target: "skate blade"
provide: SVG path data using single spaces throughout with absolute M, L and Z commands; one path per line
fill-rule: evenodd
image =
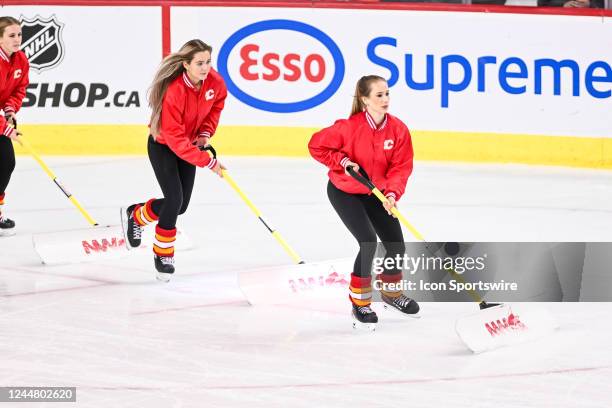
M 130 220 L 126 220 L 127 214 L 126 215 L 127 208 L 125 207 L 121 207 L 120 210 L 121 224 L 122 232 L 126 248 L 128 251 L 133 249 L 129 242 L 127 234 L 127 222 Z
M 419 319 L 422 317 L 420 313 L 420 311 L 414 314 L 410 314 L 404 313 L 399 310 L 396 308 L 385 303 L 384 305 L 383 303 L 383 308 L 386 310 L 392 310 L 393 312 L 398 314 L 404 317 L 409 317 L 415 319 Z
M 16 235 L 16 230 L 15 232 L 14 228 L 9 229 L 11 230 L 0 230 L 0 237 L 8 237 Z
M 353 328 L 354 330 L 365 331 L 374 332 L 376 329 L 376 323 L 363 323 L 356 320 L 353 320 Z
M 170 280 L 170 274 L 167 273 L 157 272 L 156 277 L 157 280 L 164 283 L 168 283 Z

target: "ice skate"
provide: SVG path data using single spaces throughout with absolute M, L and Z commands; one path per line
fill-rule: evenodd
M 353 322 L 353 329 L 360 329 L 372 331 L 375 331 L 378 320 L 376 313 L 372 310 L 370 306 L 358 306 L 353 304 L 352 310 Z
M 12 220 L 5 217 L 0 214 L 0 236 L 10 236 L 15 235 L 15 222 Z
M 407 316 L 416 318 L 420 318 L 419 312 L 420 308 L 416 301 L 402 294 L 396 297 L 392 297 L 381 294 L 381 298 L 384 303 L 384 308 L 386 309 L 390 308 L 398 311 Z
M 170 281 L 170 277 L 171 277 L 175 270 L 174 265 L 174 257 L 161 257 L 157 255 L 154 255 L 154 259 L 155 267 L 157 271 L 157 277 L 156 275 L 157 280 L 161 281 L 166 283 Z
M 140 246 L 141 242 L 142 230 L 143 228 L 138 224 L 134 218 L 134 211 L 133 211 L 136 206 L 137 205 L 133 204 L 126 208 L 122 207 L 120 211 L 124 238 L 126 243 L 126 247 L 128 250 Z

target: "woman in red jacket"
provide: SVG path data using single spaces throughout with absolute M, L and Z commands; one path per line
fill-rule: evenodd
M 148 155 L 164 198 L 149 200 L 145 203 L 133 204 L 121 212 L 127 248 L 139 247 L 141 241 L 142 227 L 157 222 L 153 247 L 155 265 L 158 279 L 167 282 L 174 271 L 174 244 L 176 236 L 176 222 L 179 214 L 183 214 L 187 209 L 194 184 L 196 167 L 206 167 L 222 177 L 222 165 L 199 147 L 207 145 L 216 130 L 227 93 L 225 83 L 219 74 L 211 68 L 211 47 L 200 40 L 191 40 L 182 46 L 179 51 L 166 57 L 161 64 L 150 87 L 149 102 L 152 112 L 148 145 Z
M 20 49 L 22 38 L 20 22 L 14 18 L 6 16 L 0 18 L 0 107 L 4 114 L 0 116 L 0 235 L 14 235 L 15 222 L 3 216 L 2 208 L 4 204 L 5 191 L 8 185 L 15 166 L 15 155 L 11 139 L 15 139 L 19 134 L 14 127 L 16 122 L 16 114 L 20 109 L 25 95 L 25 91 L 28 84 L 29 64 L 26 56 Z
M 329 168 L 328 198 L 345 225 L 358 242 L 360 249 L 354 263 L 349 296 L 353 306 L 353 316 L 358 322 L 373 325 L 379 320 L 370 307 L 372 295 L 371 278 L 371 268 L 376 249 L 377 235 L 381 239 L 386 251 L 386 257 L 404 256 L 405 246 L 400 223 L 391 214 L 391 209 L 402 196 L 413 165 L 413 151 L 409 130 L 399 119 L 389 114 L 389 89 L 386 81 L 377 75 L 363 76 L 357 83 L 350 119 L 338 120 L 333 125 L 314 134 L 309 142 L 309 149 L 312 156 Z M 384 302 L 407 314 L 416 314 L 419 310 L 418 304 L 392 285 L 402 280 L 401 270 L 394 268 L 385 270 L 380 276 L 382 283 L 381 297 Z M 388 201 L 383 204 L 363 185 L 351 177 L 347 172 L 348 166 L 357 171 L 361 168 L 367 173 L 372 181 L 385 195 Z

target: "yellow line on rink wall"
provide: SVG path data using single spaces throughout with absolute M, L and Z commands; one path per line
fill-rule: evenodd
M 612 169 L 612 138 L 525 135 L 439 131 L 422 131 L 414 130 L 412 134 L 416 160 L 454 161 L 487 163 L 519 163 Z M 20 129 L 33 147 L 42 155 L 131 155 L 146 154 L 147 127 L 139 125 L 22 125 Z M 307 143 L 317 128 L 257 126 L 221 126 L 213 139 L 214 145 L 221 155 L 308 156 Z M 17 154 L 27 153 L 16 145 Z
M 575 137 L 567 136 L 550 136 L 528 135 L 452 132 L 414 131 L 413 136 L 413 143 L 416 159 L 427 160 L 459 161 L 488 163 L 517 163 L 612 169 L 612 138 Z
M 27 139 L 36 152 L 42 155 L 124 155 L 146 154 L 147 127 L 140 125 L 25 125 L 19 125 L 19 130 L 23 133 L 23 137 Z M 27 154 L 27 152 L 14 143 L 16 154 Z

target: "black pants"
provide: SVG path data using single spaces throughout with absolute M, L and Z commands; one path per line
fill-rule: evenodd
M 164 229 L 171 229 L 175 228 L 177 219 L 179 214 L 183 214 L 187 209 L 193 189 L 196 171 L 196 167 L 180 158 L 166 145 L 155 142 L 152 136 L 149 136 L 148 145 L 148 155 L 158 182 L 165 198 L 153 201 L 152 206 L 153 210 L 159 217 L 158 226 Z
M 15 167 L 15 155 L 13 145 L 11 140 L 7 137 L 3 135 L 0 135 L 0 194 L 3 194 L 9 183 L 10 179 Z
M 373 195 L 357 194 L 348 194 L 335 187 L 330 181 L 327 187 L 328 196 L 331 203 L 345 225 L 358 242 L 360 249 L 354 263 L 354 274 L 361 277 L 367 277 L 371 275 L 372 262 L 376 252 L 377 234 L 381 240 L 386 252 L 385 257 L 403 256 L 405 248 L 400 222 L 387 213 L 379 199 Z M 383 271 L 383 273 L 398 273 L 397 268 Z

